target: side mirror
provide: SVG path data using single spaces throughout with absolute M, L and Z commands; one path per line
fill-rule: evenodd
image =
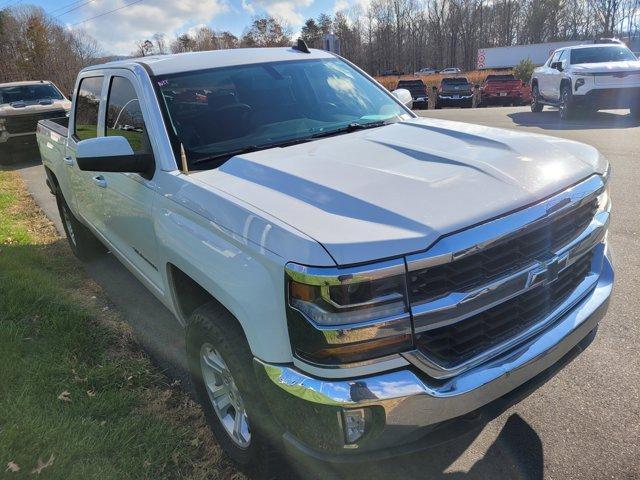
M 555 69 L 561 72 L 563 71 L 563 63 L 561 62 L 554 62 L 549 66 L 553 69 Z
M 77 146 L 76 155 L 76 161 L 80 170 L 86 171 L 109 172 L 132 173 L 138 173 L 144 176 L 149 176 L 153 174 L 154 164 L 154 158 L 152 154 L 135 154 L 131 146 L 126 138 L 122 136 L 109 136 L 88 139 L 79 142 Z
M 392 94 L 402 103 L 407 107 L 410 108 L 414 107 L 413 106 L 413 100 L 410 91 L 406 89 L 397 89 L 392 92 Z

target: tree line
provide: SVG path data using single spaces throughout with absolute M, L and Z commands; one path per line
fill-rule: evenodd
M 325 14 L 306 20 L 299 34 L 311 47 L 322 48 L 323 34 L 335 33 L 340 40 L 342 55 L 374 75 L 389 68 L 410 73 L 423 67 L 440 68 L 455 66 L 468 70 L 475 69 L 478 48 L 567 40 L 585 40 L 600 37 L 623 37 L 640 42 L 640 0 L 372 0 L 365 9 L 359 4 L 331 15 Z M 71 91 L 78 70 L 85 66 L 106 60 L 95 41 L 87 33 L 66 29 L 38 7 L 24 6 L 0 10 L 0 82 L 28 79 L 51 79 L 67 93 Z M 266 16 L 254 18 L 240 35 L 206 26 L 169 38 L 162 31 L 133 45 L 132 55 L 137 56 L 246 47 L 263 47 L 286 46 L 292 44 L 293 28 L 280 19 Z
M 83 32 L 70 31 L 55 21 L 40 8 L 29 6 L 0 10 L 0 83 L 25 80 L 51 80 L 67 95 L 72 92 L 78 71 L 88 65 L 100 61 L 100 50 L 95 40 Z
M 619 37 L 640 42 L 640 0 L 372 0 L 366 8 L 355 6 L 331 15 L 325 13 L 316 18 L 307 19 L 299 34 L 311 47 L 322 48 L 323 34 L 335 33 L 340 40 L 342 55 L 373 74 L 391 69 L 410 73 L 423 67 L 440 68 L 455 66 L 468 70 L 475 68 L 478 48 L 570 40 L 589 40 L 600 37 Z M 137 55 L 244 47 L 266 47 L 290 45 L 292 29 L 284 22 L 272 17 L 260 17 L 253 20 L 239 38 L 227 31 L 217 31 L 207 26 L 194 32 L 182 34 L 167 44 L 164 35 L 159 34 L 138 44 Z

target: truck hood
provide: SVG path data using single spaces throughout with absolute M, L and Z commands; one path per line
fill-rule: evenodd
M 592 63 L 572 65 L 570 69 L 577 74 L 609 73 L 624 72 L 640 72 L 640 61 L 622 61 L 620 62 Z
M 580 181 L 596 172 L 603 173 L 606 162 L 593 147 L 561 139 L 441 120 L 414 119 L 389 126 L 332 137 L 294 146 L 272 149 L 234 157 L 218 169 L 193 173 L 194 179 L 232 195 L 276 217 L 322 244 L 339 266 L 397 256 L 426 249 L 440 237 L 539 201 Z
M 4 117 L 13 116 L 22 116 L 45 113 L 51 111 L 61 110 L 63 109 L 68 111 L 71 107 L 71 102 L 67 100 L 56 100 L 46 104 L 18 104 L 17 102 L 14 104 L 4 104 L 0 105 L 0 116 Z

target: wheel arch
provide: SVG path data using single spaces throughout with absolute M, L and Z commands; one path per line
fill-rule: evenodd
M 210 292 L 197 281 L 177 266 L 171 263 L 167 264 L 167 277 L 172 298 L 179 321 L 187 328 L 191 315 L 199 308 L 208 303 L 215 303 L 225 310 L 233 320 L 239 326 L 245 337 L 248 341 L 248 336 L 242 324 L 232 312 Z

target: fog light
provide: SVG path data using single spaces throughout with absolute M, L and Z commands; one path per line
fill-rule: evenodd
M 343 410 L 343 426 L 345 437 L 345 444 L 352 444 L 358 441 L 364 434 L 366 430 L 366 413 L 364 409 Z

